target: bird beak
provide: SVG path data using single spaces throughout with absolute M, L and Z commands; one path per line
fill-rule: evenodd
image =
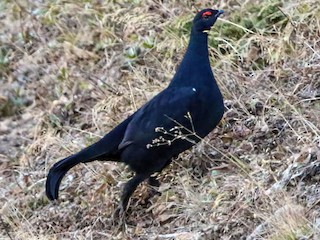
M 218 10 L 218 14 L 217 12 L 216 17 L 217 17 L 224 13 L 224 11 L 222 10 Z

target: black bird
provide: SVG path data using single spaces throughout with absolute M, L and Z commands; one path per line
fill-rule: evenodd
M 205 9 L 197 13 L 193 21 L 189 45 L 181 63 L 169 86 L 144 105 L 97 142 L 75 154 L 68 157 L 54 164 L 47 177 L 46 186 L 46 195 L 51 200 L 58 199 L 59 186 L 62 179 L 69 169 L 80 163 L 90 162 L 94 160 L 124 162 L 135 172 L 135 176 L 125 184 L 120 205 L 122 212 L 126 209 L 130 197 L 140 183 L 148 178 L 150 183 L 158 182 L 150 175 L 161 171 L 170 163 L 172 159 L 198 142 L 213 130 L 222 118 L 224 111 L 223 98 L 213 74 L 210 66 L 208 50 L 208 36 L 207 32 L 213 26 L 217 19 L 223 12 L 222 10 Z

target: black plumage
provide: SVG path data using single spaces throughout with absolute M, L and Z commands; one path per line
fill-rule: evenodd
M 198 142 L 215 128 L 223 116 L 224 110 L 223 98 L 212 72 L 209 60 L 207 31 L 212 27 L 216 20 L 224 11 L 205 9 L 196 14 L 194 19 L 188 48 L 180 65 L 169 86 L 144 105 L 132 115 L 121 123 L 97 142 L 81 151 L 62 160 L 53 165 L 48 174 L 46 185 L 46 193 L 49 199 L 53 200 L 58 198 L 59 186 L 64 175 L 74 166 L 80 163 L 90 162 L 95 160 L 124 162 L 135 172 L 135 176 L 125 184 L 120 205 L 122 209 L 126 208 L 129 198 L 141 182 L 149 178 L 154 173 L 159 172 L 170 163 L 172 159 Z

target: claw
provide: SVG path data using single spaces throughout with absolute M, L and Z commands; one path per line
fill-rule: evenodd
M 116 209 L 114 213 L 113 214 L 113 218 L 112 216 L 113 221 L 113 225 L 118 227 L 119 231 L 120 229 L 124 230 L 125 225 L 126 221 L 125 223 L 125 217 L 126 213 L 125 209 L 124 209 L 122 204 L 120 204 Z

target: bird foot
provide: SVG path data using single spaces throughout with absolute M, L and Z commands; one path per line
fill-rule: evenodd
M 151 198 L 156 195 L 161 195 L 161 192 L 158 191 L 158 189 L 160 186 L 160 181 L 158 180 L 154 177 L 150 177 L 148 180 L 148 184 L 150 185 L 151 189 L 149 192 L 149 198 Z
M 113 224 L 114 226 L 118 226 L 119 230 L 124 230 L 125 225 L 126 221 L 125 223 L 125 218 L 126 212 L 122 205 L 121 203 L 116 209 L 114 213 L 113 214 L 112 220 L 113 218 Z
M 160 185 L 160 181 L 154 177 L 150 177 L 148 180 L 148 184 L 153 187 L 159 187 Z

